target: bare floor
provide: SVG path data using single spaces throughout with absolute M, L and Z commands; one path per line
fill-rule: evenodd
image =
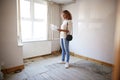
M 60 64 L 58 63 L 61 58 L 61 56 L 59 55 L 48 55 L 50 56 L 46 56 L 32 59 L 26 60 L 24 61 L 25 65 L 25 69 L 23 71 L 16 73 L 18 72 L 16 72 L 9 74 L 5 75 L 5 80 L 111 80 L 112 68 L 98 64 L 84 60 L 73 56 L 71 56 L 70 61 L 70 66 L 67 70 L 64 66 L 64 64 Z

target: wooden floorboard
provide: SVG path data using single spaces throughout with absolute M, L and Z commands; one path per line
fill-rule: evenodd
M 50 57 L 50 60 L 49 57 L 44 60 L 40 60 L 42 59 L 39 60 L 41 61 L 37 60 L 34 62 L 32 62 L 26 65 L 25 69 L 22 72 L 18 73 L 14 73 L 8 74 L 5 78 L 5 80 L 111 80 L 111 76 L 107 76 L 112 73 L 110 71 L 106 71 L 109 72 L 105 74 L 101 74 L 103 73 L 98 71 L 100 71 L 99 69 L 105 68 L 106 69 L 103 69 L 103 71 L 110 67 L 107 67 L 101 66 L 95 63 L 92 63 L 88 61 L 82 60 L 78 58 L 72 57 L 71 55 L 71 58 L 73 62 L 70 63 L 70 66 L 67 70 L 64 65 L 64 64 L 53 63 L 54 62 L 59 60 L 61 58 L 59 57 Z M 51 64 L 49 63 L 52 62 Z M 47 60 L 48 58 L 48 62 Z M 94 69 L 95 68 L 97 69 Z
M 48 72 L 45 74 L 47 74 L 53 78 L 55 80 L 63 80 L 59 77 L 58 76 L 58 75 L 54 73 L 55 74 L 50 74 L 54 72 L 53 71 Z
M 55 80 L 53 76 L 52 78 L 49 74 L 46 73 L 48 72 L 41 74 L 41 76 L 42 76 L 47 80 Z

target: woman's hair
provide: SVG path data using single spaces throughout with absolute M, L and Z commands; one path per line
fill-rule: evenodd
M 70 12 L 67 10 L 65 10 L 61 13 L 63 13 L 63 18 L 68 20 L 72 20 L 72 16 Z

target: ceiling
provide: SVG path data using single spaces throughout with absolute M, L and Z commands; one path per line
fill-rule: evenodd
M 48 0 L 59 4 L 66 4 L 75 2 L 75 0 Z

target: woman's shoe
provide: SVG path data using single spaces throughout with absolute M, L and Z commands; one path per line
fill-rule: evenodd
M 60 61 L 57 63 L 61 64 L 65 64 L 65 62 L 64 61 Z
M 65 68 L 69 68 L 69 63 L 67 62 L 66 61 Z

